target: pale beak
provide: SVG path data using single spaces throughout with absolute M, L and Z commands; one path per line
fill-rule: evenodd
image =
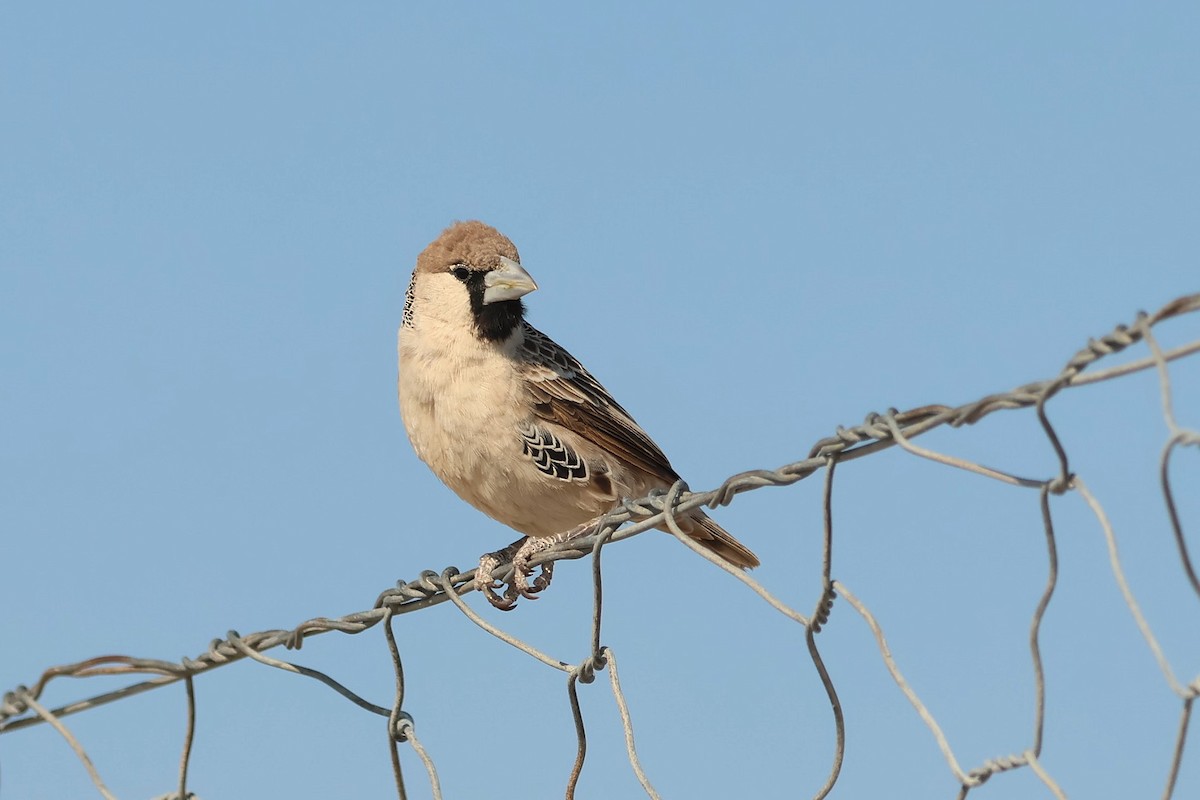
M 517 299 L 537 289 L 537 285 L 531 276 L 516 261 L 502 256 L 500 260 L 500 267 L 487 273 L 484 279 L 485 290 L 483 296 L 484 304 Z

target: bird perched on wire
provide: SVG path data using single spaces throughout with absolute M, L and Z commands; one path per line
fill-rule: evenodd
M 638 498 L 675 484 L 680 478 L 661 450 L 604 388 L 569 352 L 525 321 L 522 297 L 538 288 L 510 240 L 494 228 L 476 220 L 452 224 L 419 255 L 407 292 L 398 336 L 400 409 L 414 451 L 448 487 L 477 509 L 529 537 L 505 551 L 484 556 L 475 584 L 497 608 L 511 609 L 518 595 L 529 597 L 549 584 L 549 563 L 536 583 L 529 587 L 529 556 L 544 542 L 595 523 L 624 498 Z M 676 517 L 683 533 L 738 567 L 749 568 L 760 564 L 754 554 L 698 508 Z M 495 594 L 492 572 L 502 555 L 515 551 L 513 581 L 503 599 Z

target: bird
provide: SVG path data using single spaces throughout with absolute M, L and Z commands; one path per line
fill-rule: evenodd
M 538 581 L 530 588 L 528 558 L 547 542 L 587 529 L 622 502 L 672 487 L 681 478 L 660 448 L 588 370 L 564 348 L 525 320 L 524 297 L 538 288 L 510 239 L 491 226 L 475 220 L 452 223 L 419 254 L 406 292 L 398 338 L 398 396 L 404 427 L 416 455 L 463 501 L 526 536 L 503 551 L 483 556 L 475 585 L 496 607 L 511 610 L 518 595 L 531 598 L 549 582 L 551 563 L 544 565 Z M 747 569 L 760 565 L 754 553 L 698 508 L 677 515 L 676 523 L 688 537 L 736 567 Z M 515 574 L 506 596 L 495 595 L 491 571 L 516 547 Z

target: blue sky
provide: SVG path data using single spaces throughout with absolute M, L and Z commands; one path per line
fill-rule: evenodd
M 395 402 L 395 330 L 414 256 L 453 219 L 481 218 L 508 233 L 542 289 L 527 299 L 532 321 L 580 357 L 656 439 L 695 489 L 711 489 L 732 473 L 800 460 L 815 441 L 878 410 L 967 401 L 1052 375 L 1089 339 L 1200 286 L 1200 13 L 1192 4 L 1048 3 L 967 4 L 621 3 L 583 10 L 558 3 L 166 4 L 6 4 L 0 14 L 0 606 L 0 688 L 33 683 L 44 668 L 109 653 L 172 659 L 200 654 L 212 639 L 366 609 L 393 582 L 453 563 L 463 569 L 514 537 L 446 491 L 409 450 Z M 1027 629 L 1047 572 L 1037 495 L 890 451 L 840 467 L 835 488 L 835 574 L 874 610 L 906 675 L 941 723 L 964 766 L 1027 748 L 1034 722 Z M 823 783 L 833 749 L 832 717 L 797 627 L 668 537 L 652 532 L 606 551 L 606 643 L 618 653 L 644 767 L 663 797 L 810 796 Z M 1111 578 L 1101 531 L 1077 494 L 1055 499 L 1062 577 L 1042 633 L 1049 693 L 1043 764 L 1072 796 L 1158 796 L 1180 713 Z M 498 790 L 559 797 L 575 751 L 563 676 L 486 636 L 448 604 L 397 620 L 411 712 L 450 798 Z M 382 723 L 316 683 L 246 662 L 198 678 L 199 721 L 189 787 L 201 796 L 385 797 L 394 792 Z M 1180 570 L 1155 476 L 1166 433 L 1153 374 L 1071 391 L 1049 407 L 1078 471 L 1111 514 L 1133 587 L 1181 680 L 1198 671 L 1197 603 Z M 835 796 L 954 796 L 955 785 L 932 738 L 889 678 L 865 623 L 841 602 L 819 641 L 847 714 L 847 759 Z M 183 730 L 183 692 L 177 685 L 67 719 L 117 797 L 144 798 L 172 791 Z M 820 592 L 820 477 L 743 496 L 716 516 L 763 558 L 757 578 L 806 613 Z M 469 598 L 490 620 L 566 662 L 587 655 L 591 569 L 564 563 L 546 597 L 504 616 Z M 0 800 L 89 796 L 95 790 L 63 741 L 44 725 L 0 737 Z M 1032 477 L 1051 476 L 1057 464 L 1031 412 L 1006 412 L 969 429 L 937 432 L 921 444 Z M 590 746 L 579 797 L 638 796 L 606 677 L 582 690 Z M 386 705 L 392 670 L 379 630 L 354 637 L 328 633 L 290 655 Z M 1197 426 L 1200 364 L 1194 356 L 1173 370 L 1179 421 Z M 1193 452 L 1179 454 L 1174 483 L 1194 541 L 1200 473 Z M 980 797 L 1050 796 L 1027 770 L 993 778 Z M 55 706 L 118 684 L 99 680 L 53 683 L 44 700 Z M 1200 759 L 1191 743 L 1175 796 L 1200 793 Z M 410 797 L 428 796 L 418 761 L 404 751 Z M 1166 345 L 1198 339 L 1191 319 L 1162 328 Z

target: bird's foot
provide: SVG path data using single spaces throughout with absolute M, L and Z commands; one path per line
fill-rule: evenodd
M 534 566 L 529 562 L 536 556 L 557 544 L 557 537 L 527 537 L 513 556 L 513 576 L 511 586 L 515 586 L 517 594 L 531 600 L 537 599 L 536 595 L 548 587 L 552 580 L 554 561 L 549 561 L 541 565 L 540 571 L 531 585 L 528 580 L 533 573 Z
M 532 600 L 550 585 L 553 574 L 554 561 L 548 561 L 540 565 L 540 571 L 530 584 L 529 578 L 533 575 L 535 565 L 531 563 L 534 558 L 562 543 L 594 532 L 598 520 L 603 518 L 598 518 L 568 531 L 546 537 L 527 537 L 511 544 L 502 550 L 486 554 L 481 559 L 474 579 L 474 588 L 482 593 L 494 607 L 506 611 L 515 608 L 518 598 L 523 597 Z M 512 577 L 507 584 L 494 577 L 495 569 L 509 560 L 512 564 Z M 494 591 L 502 586 L 505 590 L 502 595 Z
M 474 588 L 485 596 L 489 603 L 500 610 L 508 611 L 515 607 L 518 595 L 515 580 L 506 585 L 494 576 L 497 567 L 512 560 L 519 548 L 527 540 L 521 539 L 501 550 L 487 553 L 481 557 L 474 579 Z M 505 590 L 503 595 L 497 594 L 495 590 L 503 586 Z
M 538 538 L 529 537 L 512 544 L 500 551 L 486 554 L 481 558 L 474 582 L 475 588 L 483 594 L 491 605 L 503 611 L 513 610 L 519 598 L 536 599 L 536 595 L 549 586 L 553 576 L 553 562 L 543 563 L 536 578 L 530 584 L 529 579 L 535 568 L 529 563 L 533 557 L 551 547 L 556 542 Z M 501 564 L 512 561 L 512 575 L 507 584 L 495 577 L 495 571 Z M 497 594 L 496 589 L 504 587 L 504 594 Z

